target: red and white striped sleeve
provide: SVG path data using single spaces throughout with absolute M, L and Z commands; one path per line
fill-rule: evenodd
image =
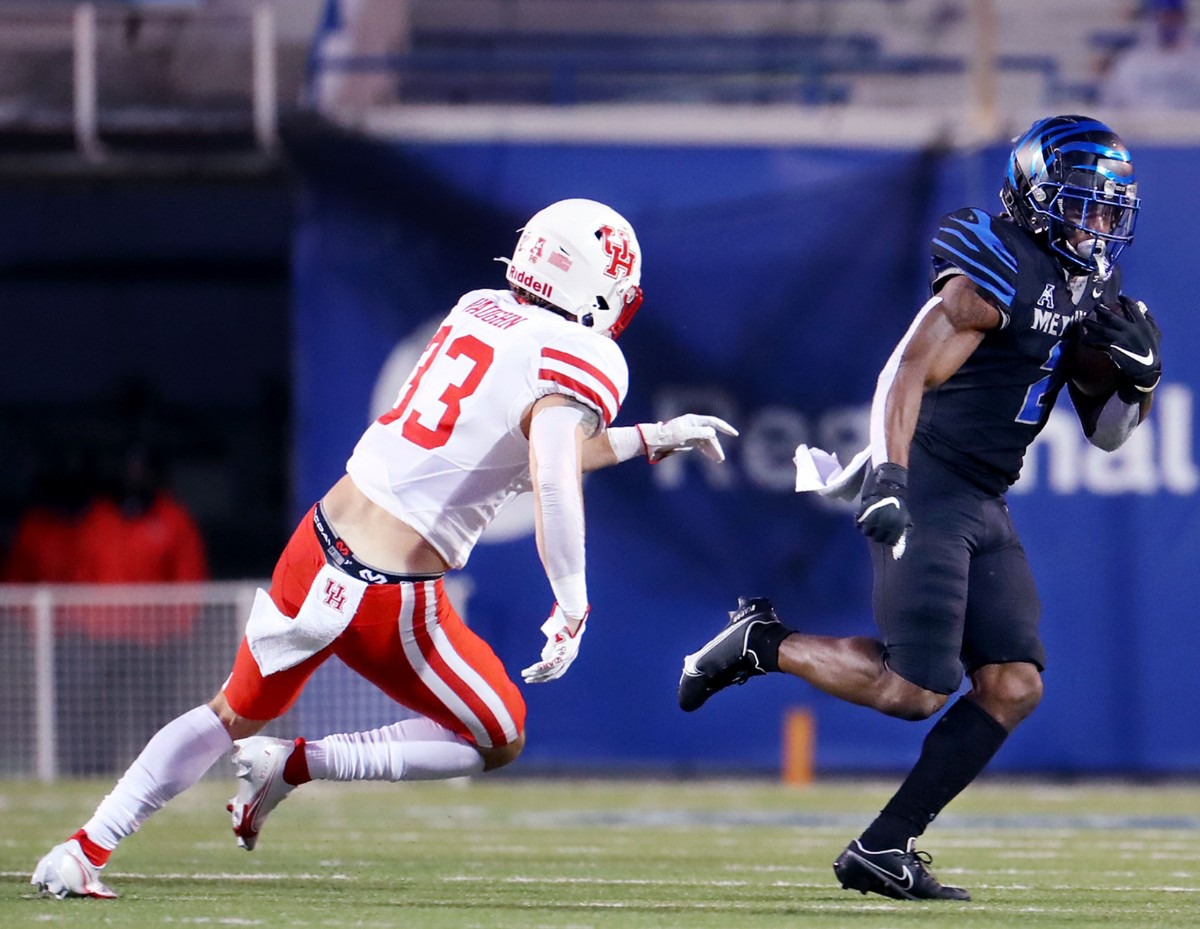
M 615 419 L 628 390 L 628 368 L 622 352 L 613 340 L 581 328 L 575 333 L 559 337 L 542 347 L 538 361 L 537 379 L 539 396 L 553 393 L 564 394 L 595 410 L 606 427 Z

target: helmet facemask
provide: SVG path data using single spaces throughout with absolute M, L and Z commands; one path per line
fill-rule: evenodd
M 1096 272 L 1106 279 L 1123 249 L 1131 243 L 1140 202 L 1136 196 L 1136 184 L 1119 184 L 1110 178 L 1105 180 L 1102 189 L 1071 184 L 1047 185 L 1038 189 L 1039 194 L 1051 189 L 1045 207 L 1048 217 L 1048 240 L 1051 248 L 1068 262 L 1075 263 L 1081 271 Z

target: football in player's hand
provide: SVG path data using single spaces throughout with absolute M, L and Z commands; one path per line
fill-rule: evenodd
M 1081 393 L 1093 397 L 1106 396 L 1115 391 L 1118 385 L 1119 370 L 1106 349 L 1098 345 L 1085 343 L 1077 334 L 1067 351 L 1067 374 L 1069 379 Z M 1118 306 L 1114 311 L 1125 316 L 1124 309 Z
M 1081 393 L 1094 397 L 1108 395 L 1116 389 L 1118 369 L 1107 352 L 1098 347 L 1080 344 L 1075 347 L 1069 362 L 1068 372 L 1070 379 Z

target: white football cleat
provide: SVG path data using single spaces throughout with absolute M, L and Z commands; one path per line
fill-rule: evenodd
M 266 737 L 251 737 L 234 742 L 235 750 L 232 756 L 238 778 L 242 781 L 237 794 L 227 805 L 227 809 L 232 815 L 232 827 L 239 846 L 249 851 L 255 848 L 262 825 L 271 811 L 292 792 L 294 786 L 285 782 L 282 775 L 286 761 L 295 749 L 303 746 L 302 740 L 293 741 Z
M 39 861 L 29 883 L 36 886 L 40 893 L 60 899 L 72 897 L 88 897 L 100 899 L 112 899 L 119 896 L 100 880 L 101 867 L 95 866 L 86 857 L 78 840 L 73 838 L 56 846 Z

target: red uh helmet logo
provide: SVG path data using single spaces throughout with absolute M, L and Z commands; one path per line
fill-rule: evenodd
M 609 259 L 609 265 L 605 272 L 607 276 L 614 278 L 626 277 L 633 275 L 633 266 L 637 256 L 630 248 L 628 240 L 624 232 L 608 226 L 601 226 L 599 230 L 604 250 Z

